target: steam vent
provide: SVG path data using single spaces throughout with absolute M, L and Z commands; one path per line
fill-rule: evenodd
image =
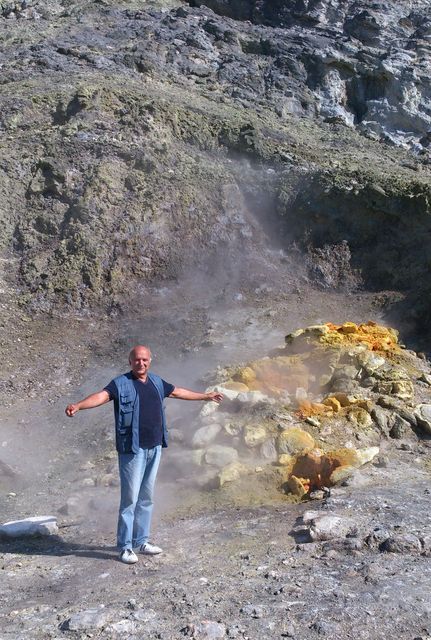
M 426 362 L 399 344 L 397 330 L 370 322 L 358 324 L 347 322 L 341 325 L 329 323 L 300 329 L 286 336 L 285 345 L 262 358 L 240 366 L 219 370 L 217 384 L 213 388 L 226 395 L 222 406 L 214 403 L 205 406 L 200 413 L 200 423 L 192 438 L 192 462 L 207 469 L 204 475 L 208 486 L 226 487 L 246 479 L 247 484 L 260 478 L 267 485 L 270 480 L 279 491 L 301 498 L 307 498 L 311 492 L 335 485 L 344 481 L 360 467 L 372 461 L 378 463 L 380 448 L 384 440 L 393 439 L 405 442 L 431 433 L 431 377 Z

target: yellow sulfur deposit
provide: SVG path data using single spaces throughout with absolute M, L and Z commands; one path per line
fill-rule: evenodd
M 250 390 L 260 391 L 269 395 L 276 397 L 286 392 L 294 393 L 298 387 L 308 388 L 309 382 L 309 370 L 298 356 L 291 357 L 287 356 L 278 356 L 273 358 L 266 358 L 252 362 L 238 371 L 234 376 L 234 380 L 240 383 L 247 385 Z
M 255 381 L 256 377 L 255 373 L 251 367 L 248 366 L 243 368 L 235 375 L 235 380 L 248 386 Z
M 364 324 L 357 325 L 352 322 L 347 322 L 341 325 L 330 323 L 324 325 L 330 330 L 319 337 L 319 342 L 323 344 L 332 345 L 363 344 L 371 351 L 379 351 L 400 350 L 398 342 L 398 332 L 391 328 L 383 326 L 371 321 Z
M 322 402 L 322 404 L 330 408 L 333 412 L 337 413 L 341 411 L 342 407 L 342 406 L 340 402 L 336 397 L 332 396 L 325 398 Z
M 232 379 L 225 383 L 226 388 L 242 390 L 259 391 L 271 397 L 281 398 L 288 394 L 295 395 L 298 389 L 314 393 L 329 383 L 342 353 L 353 349 L 356 356 L 357 371 L 351 364 L 353 378 L 360 374 L 362 357 L 365 369 L 376 368 L 385 363 L 385 359 L 377 353 L 400 352 L 397 331 L 370 321 L 364 324 L 349 322 L 341 324 L 328 323 L 301 329 L 286 336 L 286 347 L 275 356 L 256 360 L 237 370 Z M 332 394 L 320 403 L 312 402 L 306 397 L 297 404 L 301 416 L 328 415 L 340 412 L 343 407 L 350 406 L 350 402 L 344 402 L 336 394 Z M 403 389 L 398 392 L 400 398 L 408 393 Z M 402 380 L 397 384 L 406 386 L 406 382 Z M 345 375 L 350 368 L 345 366 Z
M 372 407 L 369 401 L 342 393 L 335 393 L 323 399 L 321 403 L 304 400 L 298 403 L 299 408 L 297 414 L 302 418 L 314 416 L 330 416 L 334 414 L 346 413 L 353 407 L 359 411 L 361 408 L 365 413 Z
M 379 450 L 376 446 L 360 450 L 349 448 L 342 448 L 326 452 L 316 448 L 301 452 L 295 456 L 284 458 L 285 464 L 285 473 L 289 490 L 301 498 L 312 490 L 336 484 L 350 475 L 360 466 L 372 460 L 377 454 Z M 281 456 L 278 463 L 282 464 Z

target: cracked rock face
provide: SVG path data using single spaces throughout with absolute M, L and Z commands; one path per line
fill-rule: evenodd
M 206 5 L 218 13 L 238 20 L 251 22 L 241 43 L 242 53 L 249 54 L 250 61 L 260 60 L 265 69 L 265 90 L 281 113 L 288 111 L 305 114 L 314 112 L 328 122 L 340 122 L 347 126 L 356 127 L 367 135 L 380 137 L 411 148 L 420 153 L 427 153 L 431 120 L 428 107 L 430 96 L 430 80 L 427 70 L 430 60 L 430 30 L 429 5 L 426 1 L 408 2 L 349 2 L 322 1 L 302 2 L 287 0 L 276 3 L 256 0 L 231 2 L 220 0 L 209 0 L 205 2 L 190 1 L 191 6 Z
M 173 278 L 204 256 L 239 251 L 250 255 L 256 250 L 261 253 L 262 233 L 252 216 L 275 220 L 281 237 L 297 242 L 307 253 L 310 278 L 326 289 L 351 289 L 361 285 L 411 291 L 423 275 L 428 251 L 410 235 L 411 214 L 427 234 L 429 199 L 427 168 L 430 140 L 427 3 L 301 2 L 152 2 L 150 7 L 130 1 L 93 3 L 29 1 L 1 3 L 0 31 L 9 34 L 1 59 L 2 70 L 0 128 L 2 132 L 0 191 L 3 195 L 0 241 L 14 297 L 33 314 L 68 308 L 84 313 L 97 307 L 113 314 L 124 308 L 123 289 L 162 278 Z M 383 256 L 375 231 L 382 218 L 394 231 Z M 400 254 L 409 263 L 395 273 L 391 266 Z

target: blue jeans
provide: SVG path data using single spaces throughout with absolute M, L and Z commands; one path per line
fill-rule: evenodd
M 119 549 L 123 549 L 137 547 L 147 542 L 149 538 L 153 505 L 153 496 L 154 486 L 161 456 L 161 445 L 151 449 L 144 449 L 140 448 L 138 454 L 118 454 L 119 461 L 120 489 L 121 496 L 120 501 L 117 535 L 117 544 Z

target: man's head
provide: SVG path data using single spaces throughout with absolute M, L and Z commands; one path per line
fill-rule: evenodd
M 141 378 L 145 379 L 150 366 L 151 360 L 152 358 L 150 349 L 146 346 L 138 345 L 133 347 L 129 354 L 129 362 L 133 373 L 137 378 Z

